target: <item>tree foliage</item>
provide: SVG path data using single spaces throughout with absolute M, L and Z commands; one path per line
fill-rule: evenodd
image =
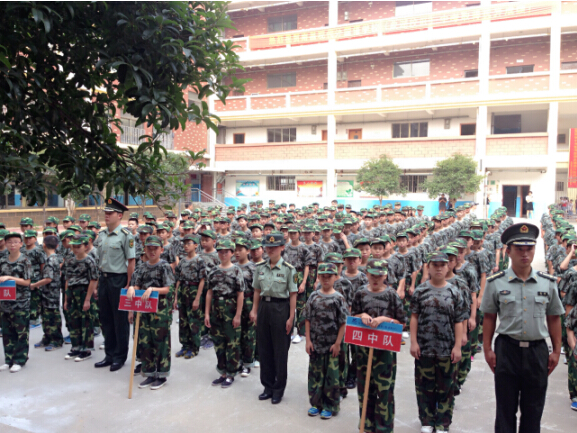
M 187 93 L 190 88 L 198 94 L 199 100 L 215 94 L 222 102 L 233 89 L 243 90 L 243 81 L 233 76 L 241 68 L 232 41 L 222 41 L 219 34 L 232 24 L 226 13 L 226 2 L 0 2 L 0 103 L 4 110 L 0 114 L 0 195 L 5 193 L 5 187 L 11 182 L 26 197 L 29 205 L 45 202 L 46 191 L 54 191 L 64 197 L 72 193 L 87 196 L 97 189 L 107 193 L 128 193 L 134 196 L 146 195 L 164 196 L 162 166 L 166 151 L 157 136 L 166 129 L 184 128 L 187 121 L 204 124 L 216 130 L 215 117 L 209 112 L 207 103 L 187 105 Z M 145 124 L 153 130 L 138 147 L 120 148 L 110 122 L 119 124 L 117 112 L 125 111 L 138 119 L 136 125 Z M 158 186 L 152 193 L 151 185 Z
M 364 191 L 378 197 L 381 204 L 384 197 L 394 194 L 406 195 L 407 191 L 400 183 L 400 178 L 402 171 L 387 155 L 382 155 L 378 158 L 373 158 L 365 162 L 362 167 L 358 170 L 354 189 L 357 191 Z
M 424 182 L 423 187 L 427 192 L 430 198 L 435 198 L 442 193 L 448 195 L 453 203 L 465 194 L 472 194 L 480 191 L 480 186 L 483 176 L 477 174 L 477 164 L 472 157 L 456 154 L 451 157 L 437 162 L 436 166 L 433 170 L 433 176 L 428 179 Z

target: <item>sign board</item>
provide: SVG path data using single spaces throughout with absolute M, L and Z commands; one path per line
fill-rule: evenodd
M 337 183 L 337 197 L 342 198 L 351 198 L 353 197 L 353 193 L 354 181 L 348 180 L 339 180 Z
M 156 313 L 158 309 L 158 302 L 159 296 L 158 292 L 152 292 L 150 298 L 144 302 L 141 298 L 145 291 L 143 290 L 136 290 L 134 296 L 131 301 L 127 297 L 127 289 L 122 289 L 120 297 L 119 310 L 126 311 L 130 311 L 146 313 Z
M 569 152 L 568 181 L 568 188 L 577 188 L 577 128 L 572 128 L 574 129 L 570 129 L 569 140 Z
M 16 299 L 16 284 L 14 280 L 9 280 L 2 283 L 0 283 L 0 300 L 3 301 L 15 301 Z
M 371 347 L 377 349 L 397 352 L 401 352 L 401 346 L 403 326 L 399 324 L 387 323 L 381 323 L 377 328 L 373 328 L 362 323 L 361 319 L 357 317 L 349 316 L 347 320 L 344 339 L 345 343 L 367 347 Z
M 241 197 L 255 197 L 259 196 L 259 181 L 236 181 L 236 196 Z
M 297 197 L 306 197 L 315 198 L 322 197 L 323 191 L 323 181 L 312 180 L 310 181 L 297 181 Z

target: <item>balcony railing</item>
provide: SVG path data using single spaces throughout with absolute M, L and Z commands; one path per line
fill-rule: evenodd
M 138 145 L 144 141 L 140 137 L 147 134 L 147 133 L 144 129 L 140 128 L 126 126 L 122 126 L 121 138 L 120 139 L 121 143 L 125 144 Z M 162 134 L 158 136 L 158 140 L 160 140 L 162 145 L 168 150 L 172 150 L 174 147 L 173 133 L 171 131 Z

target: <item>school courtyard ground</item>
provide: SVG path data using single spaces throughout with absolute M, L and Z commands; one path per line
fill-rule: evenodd
M 0 433 L 30 432 L 96 432 L 121 431 L 127 433 L 160 431 L 164 432 L 259 433 L 293 433 L 298 431 L 342 433 L 358 431 L 359 414 L 356 389 L 343 401 L 339 415 L 330 420 L 308 417 L 307 375 L 308 361 L 304 343 L 291 346 L 289 357 L 289 376 L 287 389 L 282 403 L 273 407 L 269 401 L 261 402 L 256 397 L 262 392 L 258 368 L 247 378 L 237 377 L 232 387 L 227 390 L 211 386 L 211 381 L 217 377 L 215 369 L 216 358 L 213 350 L 201 350 L 199 357 L 189 360 L 172 358 L 172 370 L 167 386 L 155 391 L 135 387 L 131 401 L 127 399 L 130 368 L 128 363 L 119 372 L 111 373 L 106 369 L 94 369 L 94 363 L 104 358 L 104 352 L 96 349 L 92 358 L 81 363 L 64 360 L 67 348 L 50 353 L 32 347 L 42 336 L 42 329 L 33 329 L 30 336 L 30 360 L 22 371 L 16 374 L 0 372 Z M 484 433 L 493 431 L 495 400 L 493 388 L 493 375 L 485 362 L 482 354 L 478 354 L 462 393 L 457 399 L 451 432 Z M 412 433 L 420 431 L 414 385 L 413 360 L 406 345 L 398 357 L 398 370 L 395 391 L 396 411 L 395 432 Z M 567 387 L 567 367 L 562 363 L 563 357 L 550 379 L 542 427 L 543 432 L 575 432 L 577 413 L 570 410 Z M 539 243 L 534 264 L 536 269 L 543 270 L 543 247 Z M 177 323 L 172 324 L 172 354 L 179 349 Z M 135 385 L 144 379 L 137 375 Z M 96 344 L 102 343 L 102 337 L 97 337 Z

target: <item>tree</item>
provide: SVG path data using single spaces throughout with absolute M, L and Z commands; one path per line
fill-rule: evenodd
M 472 194 L 480 191 L 480 184 L 484 176 L 476 174 L 477 164 L 472 157 L 456 154 L 451 157 L 437 162 L 436 166 L 433 170 L 433 176 L 424 182 L 423 187 L 427 192 L 430 198 L 436 198 L 442 193 L 447 194 L 453 206 L 457 199 L 461 197 L 465 194 Z
M 72 191 L 86 197 L 95 190 L 134 195 L 150 194 L 150 184 L 163 185 L 162 161 L 167 152 L 157 137 L 167 129 L 185 128 L 186 122 L 204 123 L 216 131 L 216 117 L 209 112 L 205 98 L 215 94 L 222 102 L 233 89 L 243 90 L 243 81 L 233 76 L 241 67 L 232 41 L 220 40 L 221 33 L 232 25 L 226 11 L 226 2 L 172 1 L 168 2 L 0 2 L 0 104 L 3 108 L 0 118 L 0 195 L 5 194 L 5 186 L 10 183 L 21 191 L 29 205 L 45 202 L 46 191 L 54 191 L 66 198 Z M 137 118 L 136 125 L 145 124 L 152 130 L 138 147 L 121 148 L 110 123 L 120 126 L 116 113 L 123 111 Z M 197 93 L 202 105 L 187 104 L 188 89 Z M 154 198 L 165 196 L 161 187 L 154 191 Z M 52 182 L 46 172 L 54 173 Z
M 378 158 L 373 158 L 365 162 L 362 167 L 357 171 L 356 184 L 354 188 L 357 191 L 364 191 L 378 197 L 381 205 L 384 197 L 394 194 L 406 195 L 407 191 L 400 183 L 400 178 L 402 171 L 387 155 L 382 155 Z

